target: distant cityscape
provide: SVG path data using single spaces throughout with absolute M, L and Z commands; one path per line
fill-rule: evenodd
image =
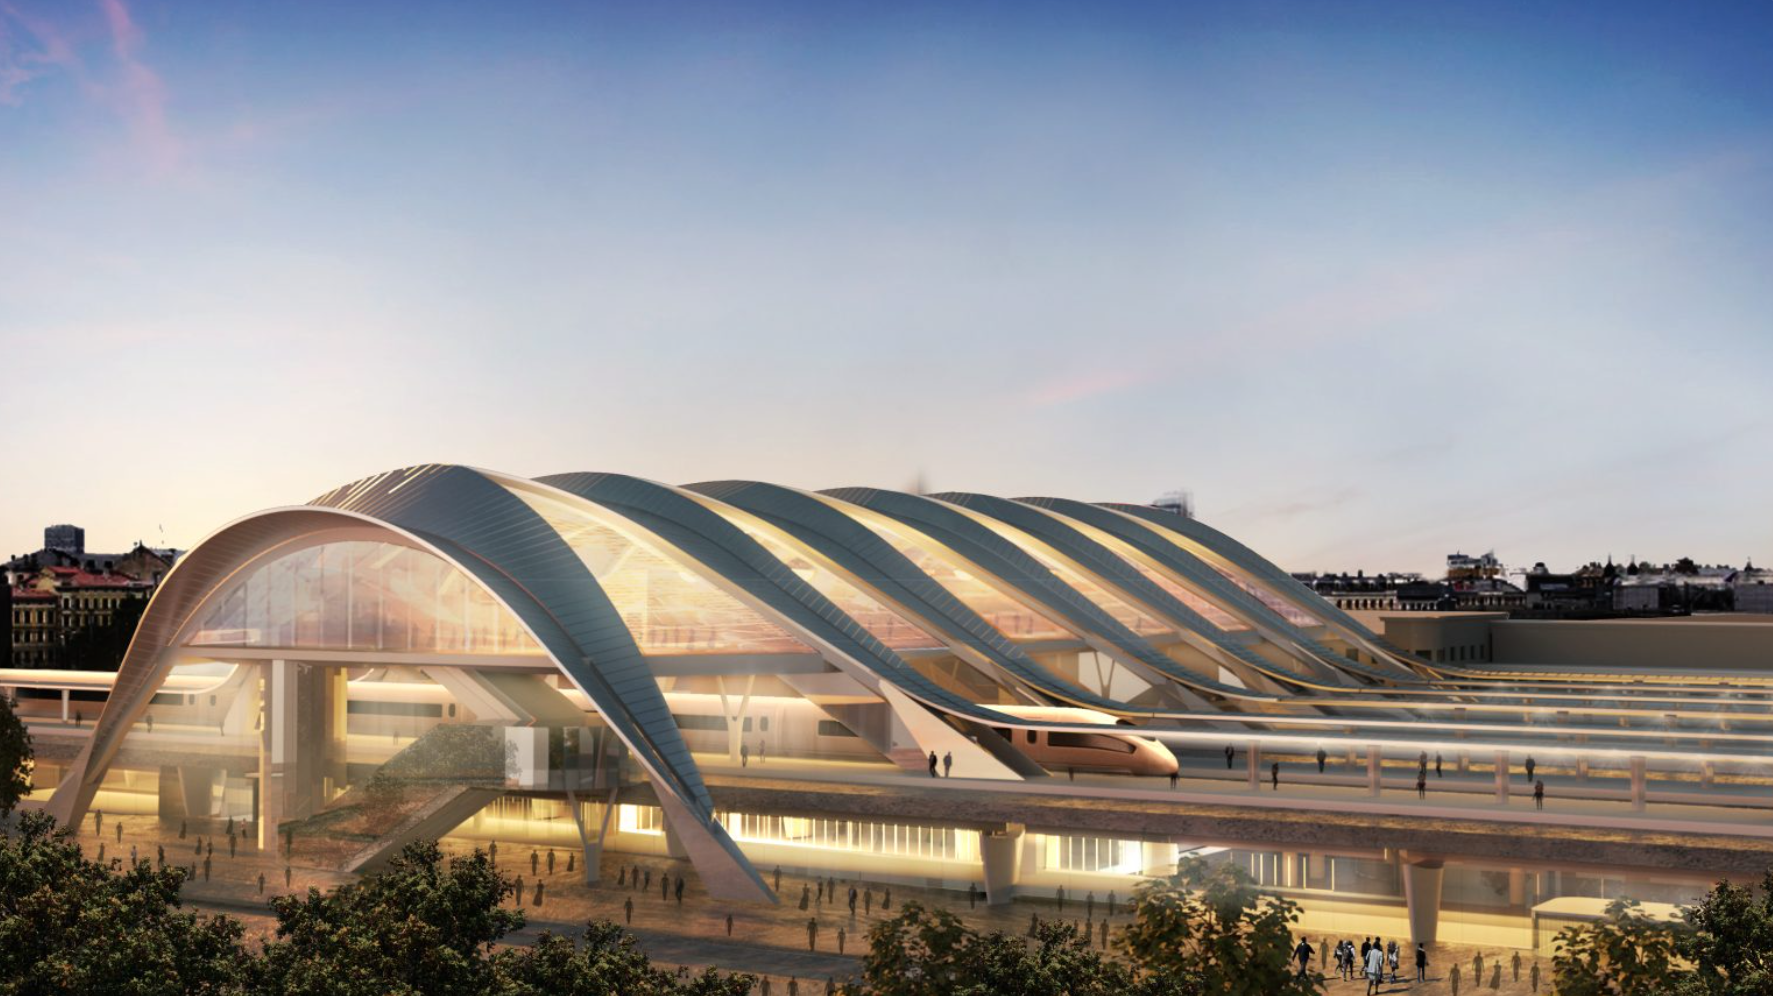
M 43 548 L 24 555 L 9 555 L 4 564 L 6 611 L 0 614 L 6 629 L 0 640 L 9 650 L 10 668 L 114 669 L 149 597 L 182 552 L 174 549 L 151 547 L 139 541 L 123 553 L 100 553 L 86 550 L 84 528 L 62 523 L 45 528 Z
M 1293 577 L 1339 607 L 1350 610 L 1437 611 L 1505 611 L 1513 618 L 1585 619 L 1725 613 L 1773 614 L 1773 570 L 1758 568 L 1749 560 L 1741 566 L 1696 563 L 1688 557 L 1661 564 L 1633 559 L 1621 566 L 1608 557 L 1570 571 L 1554 571 L 1541 561 L 1524 570 L 1510 570 L 1493 551 L 1475 556 L 1457 552 L 1447 555 L 1445 576 L 1434 580 L 1414 572 L 1346 573 L 1294 572 Z

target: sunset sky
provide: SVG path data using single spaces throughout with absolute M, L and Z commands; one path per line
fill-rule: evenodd
M 138 539 L 187 547 L 227 520 L 403 464 L 454 461 L 529 475 L 606 469 L 677 483 L 744 476 L 814 488 L 869 484 L 1120 501 L 1191 489 L 1202 517 L 1292 569 L 1436 570 L 1455 548 L 1566 568 L 1599 556 L 1773 562 L 1773 7 L 1765 3 L 687 4 L 210 3 L 197 0 L 0 0 L 0 375 L 5 385 L 0 555 L 37 549 L 47 523 L 83 524 L 92 548 L 121 549 Z

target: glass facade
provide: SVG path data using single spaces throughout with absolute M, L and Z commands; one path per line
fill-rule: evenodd
M 616 514 L 591 504 L 582 506 L 521 489 L 515 493 L 555 528 L 581 559 L 620 614 L 643 654 L 739 653 L 813 653 L 809 647 L 695 571 L 689 559 Z
M 194 646 L 244 647 L 539 655 L 543 652 L 515 617 L 462 572 L 428 552 L 393 543 L 352 541 L 322 544 L 291 552 L 259 565 L 234 582 L 206 611 L 188 643 Z
M 1075 638 L 1071 632 L 969 572 L 961 559 L 939 544 L 909 528 L 858 507 L 832 502 L 834 506 L 871 530 L 957 599 L 1006 636 L 1022 640 Z
M 748 514 L 725 507 L 711 508 L 757 542 L 810 586 L 831 601 L 884 645 L 894 650 L 943 649 L 945 645 L 845 579 L 804 554 L 766 525 Z
M 1069 524 L 1118 555 L 1149 581 L 1204 618 L 1221 631 L 1248 630 L 1248 626 L 1229 613 L 1191 589 L 1179 584 L 1168 575 L 1150 565 L 1132 546 L 1119 538 L 1085 523 L 1067 520 Z

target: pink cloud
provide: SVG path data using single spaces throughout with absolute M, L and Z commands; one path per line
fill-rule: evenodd
M 70 43 L 53 25 L 27 15 L 11 3 L 0 2 L 0 105 L 17 106 L 23 101 L 21 88 L 57 68 L 79 71 L 79 62 Z
M 1125 389 L 1137 387 L 1156 380 L 1164 371 L 1148 367 L 1136 368 L 1106 369 L 1084 372 L 1071 372 L 1036 385 L 1026 396 L 1027 403 L 1034 407 L 1041 408 L 1075 402 Z
M 160 77 L 140 56 L 146 40 L 123 0 L 99 0 L 110 34 L 112 52 L 117 64 L 118 83 L 111 93 L 116 107 L 128 123 L 139 153 L 156 169 L 166 169 L 174 165 L 180 156 L 181 148 L 168 123 L 166 111 L 166 88 Z

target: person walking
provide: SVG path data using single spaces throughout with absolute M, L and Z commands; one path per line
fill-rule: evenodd
M 1271 763 L 1271 786 L 1274 791 L 1278 791 L 1278 784 L 1280 765 L 1278 761 Z
M 556 863 L 556 854 L 551 848 L 546 855 L 546 865 L 548 873 L 551 875 L 555 873 Z
M 942 761 L 943 777 L 950 777 L 953 764 L 952 752 L 945 752 Z
M 1458 996 L 1460 985 L 1460 974 L 1461 970 L 1459 965 L 1456 963 L 1451 967 L 1448 979 L 1450 990 L 1450 996 Z
M 1481 985 L 1483 976 L 1484 959 L 1481 951 L 1474 953 L 1473 963 L 1474 975 L 1474 984 Z
M 1536 960 L 1530 968 L 1529 975 L 1530 985 L 1533 993 L 1538 993 L 1540 981 L 1540 967 Z
M 892 907 L 891 900 L 891 891 L 890 886 L 885 886 L 884 891 L 883 898 L 881 902 L 881 907 L 883 912 L 888 910 Z
M 1416 783 L 1416 787 L 1419 799 L 1425 799 L 1426 795 L 1426 774 L 1419 772 Z
M 1108 948 L 1110 927 L 1106 917 L 1100 926 L 1100 946 L 1105 952 Z
M 939 763 L 938 755 L 933 751 L 931 751 L 928 758 L 928 772 L 930 777 L 934 778 L 938 777 L 937 770 Z
M 845 927 L 840 925 L 837 931 L 836 936 L 838 951 L 840 955 L 844 954 L 847 934 Z
M 661 901 L 668 901 L 670 897 L 669 889 L 670 885 L 671 877 L 668 871 L 661 873 Z
M 1416 947 L 1415 955 L 1416 977 L 1416 981 L 1426 981 L 1426 970 L 1428 963 L 1427 955 L 1424 944 L 1418 943 Z
M 540 861 L 538 852 L 533 848 L 530 857 L 530 863 L 532 871 L 532 876 L 538 874 Z
M 816 918 L 809 917 L 806 926 L 809 949 L 810 952 L 816 950 L 816 944 L 818 929 L 818 924 Z
M 757 755 L 761 766 L 766 760 L 766 739 L 760 736 Z
M 680 874 L 675 881 L 674 890 L 674 896 L 676 903 L 680 906 L 682 905 L 685 885 L 685 878 Z
M 1499 959 L 1493 965 L 1491 978 L 1489 988 L 1495 990 L 1500 988 L 1501 980 L 1502 964 Z
M 258 894 L 262 896 L 264 892 L 266 881 L 264 874 L 260 872 L 257 877 Z
M 733 932 L 733 926 L 734 922 L 732 914 L 728 913 L 725 917 L 726 936 L 730 938 Z
M 1384 960 L 1383 951 L 1378 945 L 1374 945 L 1368 951 L 1364 968 L 1367 982 L 1367 988 L 1366 993 L 1371 996 L 1378 993 L 1384 971 Z
M 1522 959 L 1518 950 L 1513 953 L 1511 961 L 1511 981 L 1516 982 L 1520 981 L 1520 972 Z
M 1442 756 L 1440 752 L 1437 752 L 1435 756 L 1435 774 L 1437 778 L 1442 778 Z
M 634 903 L 631 895 L 624 898 L 625 923 L 631 926 L 634 908 Z
M 803 889 L 798 906 L 801 911 L 807 911 L 809 904 L 811 891 L 809 886 L 803 883 Z
M 1524 763 L 1524 768 L 1526 775 L 1528 781 L 1534 781 L 1534 773 L 1536 766 L 1536 760 L 1529 754 Z
M 1328 754 L 1321 745 L 1316 752 L 1316 758 L 1318 770 L 1320 774 L 1325 773 Z
M 520 874 L 515 881 L 515 888 L 514 897 L 516 907 L 521 908 L 524 904 L 524 896 L 525 890 L 523 877 Z
M 1175 791 L 1178 787 L 1179 781 L 1179 765 L 1176 770 L 1172 770 L 1168 776 L 1171 791 Z
M 742 743 L 740 748 L 741 764 L 742 768 L 748 767 L 748 763 L 750 755 L 750 749 L 748 744 Z
M 230 833 L 228 837 L 229 845 L 229 858 L 235 858 L 237 851 L 237 842 L 238 838 L 234 835 Z
M 1116 915 L 1117 907 L 1117 896 L 1115 890 L 1110 890 L 1107 896 L 1106 911 L 1106 917 L 1110 918 Z
M 1095 897 L 1092 889 L 1086 893 L 1086 920 L 1093 921 L 1093 917 L 1095 902 Z
M 1056 896 L 1058 912 L 1063 913 L 1065 901 L 1065 889 L 1063 885 L 1059 885 L 1056 890 Z
M 869 916 L 872 914 L 873 900 L 871 887 L 865 887 L 862 894 L 863 898 L 863 907 L 865 916 Z
M 968 886 L 968 892 L 969 910 L 976 909 L 977 891 L 976 885 L 969 881 Z M 852 916 L 854 912 L 852 899 Z
M 780 892 L 781 886 L 781 868 L 779 864 L 774 867 L 773 878 L 773 887 L 775 892 Z
M 1545 793 L 1543 780 L 1535 781 L 1533 794 L 1536 810 L 1543 810 Z
M 537 878 L 532 902 L 534 906 L 539 907 L 543 905 L 544 897 L 544 880 Z
M 1307 939 L 1302 937 L 1294 949 L 1294 957 L 1298 962 L 1298 970 L 1295 977 L 1304 978 L 1308 975 L 1310 960 L 1314 950 Z
M 1226 761 L 1226 766 L 1227 770 L 1232 769 L 1234 763 L 1236 751 L 1233 745 L 1227 744 L 1224 749 L 1224 754 Z
M 292 881 L 293 869 L 291 865 L 286 864 L 285 874 L 286 888 L 292 887 Z
M 1389 969 L 1390 981 L 1395 984 L 1398 980 L 1397 976 L 1400 960 L 1399 949 L 1396 939 L 1387 942 L 1386 955 L 1386 961 Z

